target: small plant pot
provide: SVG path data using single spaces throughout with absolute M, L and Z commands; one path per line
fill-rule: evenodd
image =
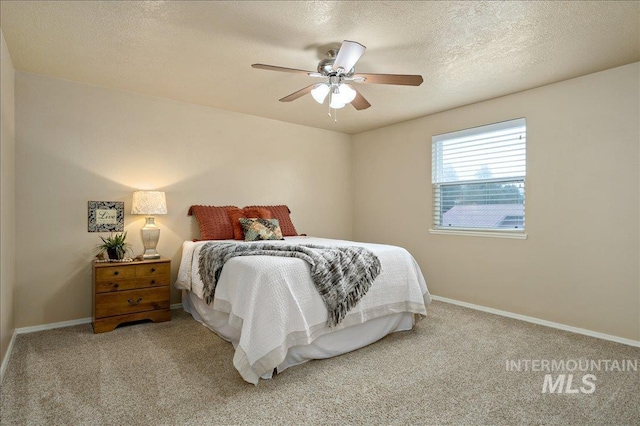
M 107 253 L 110 260 L 121 260 L 122 258 L 119 253 L 117 249 L 113 248 L 115 249 L 107 249 Z

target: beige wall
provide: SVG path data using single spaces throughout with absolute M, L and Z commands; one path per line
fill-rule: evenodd
M 639 121 L 640 65 L 637 63 L 456 109 L 353 136 L 354 239 L 403 245 L 414 254 L 425 274 L 430 291 L 436 295 L 640 341 L 639 201 L 640 183 L 638 162 L 640 141 Z M 427 232 L 431 225 L 431 135 L 525 116 L 527 123 L 526 241 L 447 235 L 432 235 Z
M 125 202 L 125 222 L 136 251 L 142 250 L 138 232 L 145 220 L 128 214 L 133 189 L 160 189 L 167 192 L 169 215 L 156 217 L 162 232 L 158 251 L 173 259 L 174 279 L 183 241 L 198 235 L 194 220 L 185 215 L 190 204 L 222 204 L 287 203 L 298 231 L 322 236 L 391 243 L 407 247 L 421 264 L 433 294 L 636 340 L 640 339 L 640 213 L 639 64 L 631 65 L 452 110 L 350 137 L 345 135 L 234 113 L 22 73 L 16 75 L 16 144 L 17 278 L 15 321 L 19 327 L 90 317 L 91 290 L 89 262 L 99 235 L 86 232 L 86 204 L 88 200 L 119 200 Z M 430 135 L 518 117 L 526 117 L 528 126 L 527 241 L 427 234 L 430 223 Z M 3 278 L 3 319 L 11 304 L 6 304 Z M 179 302 L 179 294 L 173 291 L 172 302 Z M 3 123 L 3 174 L 5 128 Z
M 0 204 L 0 363 L 4 360 L 6 352 L 14 331 L 14 291 L 16 283 L 15 244 L 15 121 L 14 80 L 15 70 L 3 35 L 0 29 L 1 46 L 0 59 L 0 91 L 1 103 L 0 110 L 1 114 L 0 125 L 0 191 L 1 195 Z
M 352 238 L 351 145 L 348 135 L 208 108 L 24 73 L 16 73 L 16 154 L 18 287 L 16 297 L 16 326 L 22 327 L 82 318 L 91 316 L 91 278 L 90 263 L 99 234 L 87 232 L 87 200 L 113 200 L 125 202 L 125 224 L 136 252 L 141 252 L 140 230 L 145 222 L 142 217 L 129 215 L 132 192 L 137 189 L 157 189 L 166 191 L 169 214 L 155 217 L 161 233 L 158 251 L 172 259 L 174 281 L 179 263 L 182 242 L 198 236 L 194 219 L 186 215 L 191 204 L 239 205 L 260 204 L 288 204 L 292 211 L 292 218 L 299 232 L 326 237 Z M 173 291 L 172 304 L 180 301 L 179 293 Z

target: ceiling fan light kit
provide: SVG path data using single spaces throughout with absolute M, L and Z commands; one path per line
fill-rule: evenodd
M 329 95 L 329 108 L 334 110 L 342 108 L 347 104 L 353 105 L 356 110 L 364 110 L 371 106 L 358 90 L 346 82 L 377 84 L 386 84 L 419 86 L 423 81 L 422 76 L 418 75 L 386 74 L 355 74 L 355 65 L 367 48 L 358 42 L 344 40 L 339 50 L 330 50 L 327 54 L 327 58 L 321 60 L 317 67 L 317 72 L 308 71 L 262 64 L 253 64 L 252 68 L 293 73 L 302 73 L 312 77 L 324 79 L 324 82 L 310 85 L 281 99 L 280 102 L 289 102 L 310 93 L 316 102 L 323 104 Z
M 352 102 L 356 96 L 356 91 L 347 84 L 343 83 L 335 83 L 332 82 L 328 83 L 317 83 L 311 91 L 312 96 L 316 102 L 323 104 L 328 94 L 331 93 L 330 100 L 330 107 L 334 109 L 342 108 L 347 104 Z

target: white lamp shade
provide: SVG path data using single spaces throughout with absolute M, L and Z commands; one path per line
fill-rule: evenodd
M 342 103 L 346 104 L 351 102 L 355 99 L 356 95 L 356 92 L 350 85 L 342 83 L 344 84 L 340 84 L 339 89 L 340 98 L 342 102 Z
M 344 108 L 345 104 L 342 100 L 339 93 L 332 93 L 331 95 L 330 108 L 337 109 Z
M 326 97 L 330 90 L 328 85 L 323 83 L 320 83 L 315 85 L 315 87 L 311 90 L 311 94 L 314 99 L 317 102 L 321 104 L 323 103 Z
M 133 193 L 133 197 L 131 214 L 150 215 L 166 214 L 167 212 L 165 193 L 160 191 L 137 191 Z

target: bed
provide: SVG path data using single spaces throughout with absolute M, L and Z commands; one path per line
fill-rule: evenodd
M 426 307 L 431 301 L 421 270 L 412 256 L 403 248 L 387 245 L 362 243 L 302 236 L 289 236 L 281 241 L 270 241 L 275 244 L 308 244 L 331 247 L 348 246 L 359 246 L 370 250 L 379 258 L 382 270 L 367 293 L 338 325 L 328 326 L 328 312 L 310 277 L 309 266 L 305 261 L 297 258 L 262 256 L 234 257 L 227 261 L 218 279 L 213 302 L 209 305 L 203 299 L 204 285 L 199 274 L 199 254 L 204 245 L 210 241 L 185 242 L 176 287 L 183 290 L 182 307 L 197 320 L 233 345 L 235 349 L 233 364 L 244 380 L 254 384 L 286 369 L 313 359 L 323 359 L 343 354 L 368 345 L 391 333 L 413 329 L 414 323 L 426 315 Z

